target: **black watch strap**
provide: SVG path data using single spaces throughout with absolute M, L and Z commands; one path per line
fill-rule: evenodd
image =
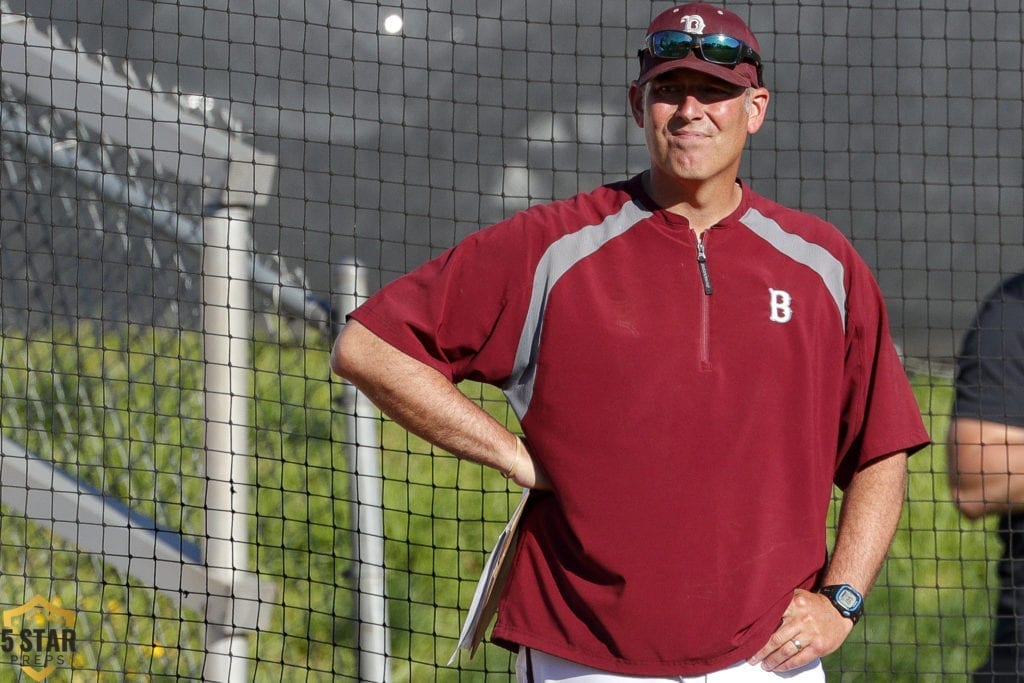
M 833 605 L 842 616 L 850 619 L 855 625 L 863 614 L 863 597 L 861 593 L 848 584 L 822 586 L 817 592 L 829 598 Z

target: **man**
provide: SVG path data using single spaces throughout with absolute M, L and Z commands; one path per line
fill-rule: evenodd
M 517 484 L 533 490 L 492 638 L 516 652 L 518 679 L 591 681 L 771 678 L 784 671 L 823 681 L 819 658 L 837 649 L 851 631 L 891 541 L 902 505 L 907 454 L 927 443 L 920 415 L 888 332 L 883 299 L 867 267 L 835 227 L 762 198 L 736 178 L 746 138 L 762 127 L 768 104 L 757 40 L 738 16 L 704 3 L 671 8 L 653 19 L 640 54 L 640 74 L 628 92 L 632 116 L 645 133 L 651 168 L 640 175 L 561 202 L 537 206 L 471 236 L 444 255 L 384 288 L 353 315 L 331 354 L 333 370 L 352 381 L 398 423 L 457 456 L 497 469 Z M 453 385 L 466 378 L 502 386 L 519 419 L 526 440 L 517 438 L 462 395 Z M 846 489 L 838 540 L 828 562 L 824 525 L 834 481 Z
M 1024 678 L 1024 570 L 1021 563 L 1024 558 L 1024 517 L 1020 514 L 1024 499 L 1024 275 L 1018 275 L 1005 281 L 986 298 L 964 340 L 958 360 L 954 414 L 949 433 L 950 482 L 954 499 L 961 511 L 972 520 L 991 515 L 1000 515 L 1000 536 L 1004 544 L 1004 554 L 998 565 L 1000 585 L 994 641 L 989 660 L 974 673 L 974 681 L 1017 680 Z

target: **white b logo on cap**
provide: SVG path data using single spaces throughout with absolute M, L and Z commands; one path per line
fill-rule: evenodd
M 703 34 L 705 23 L 703 19 L 698 15 L 685 15 L 680 19 L 680 23 L 684 32 L 696 34 Z

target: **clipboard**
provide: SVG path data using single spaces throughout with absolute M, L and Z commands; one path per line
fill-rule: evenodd
M 518 539 L 519 524 L 531 489 L 524 489 L 521 497 L 508 522 L 499 536 L 484 566 L 456 647 L 448 662 L 449 667 L 457 660 L 460 650 L 469 650 L 471 659 L 474 656 L 497 610 L 499 600 L 508 575 Z

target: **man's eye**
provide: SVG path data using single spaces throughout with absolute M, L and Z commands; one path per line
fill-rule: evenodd
M 708 96 L 713 96 L 721 94 L 721 90 L 714 88 L 698 88 L 667 85 L 659 88 L 659 92 L 666 95 L 685 95 L 700 98 Z

